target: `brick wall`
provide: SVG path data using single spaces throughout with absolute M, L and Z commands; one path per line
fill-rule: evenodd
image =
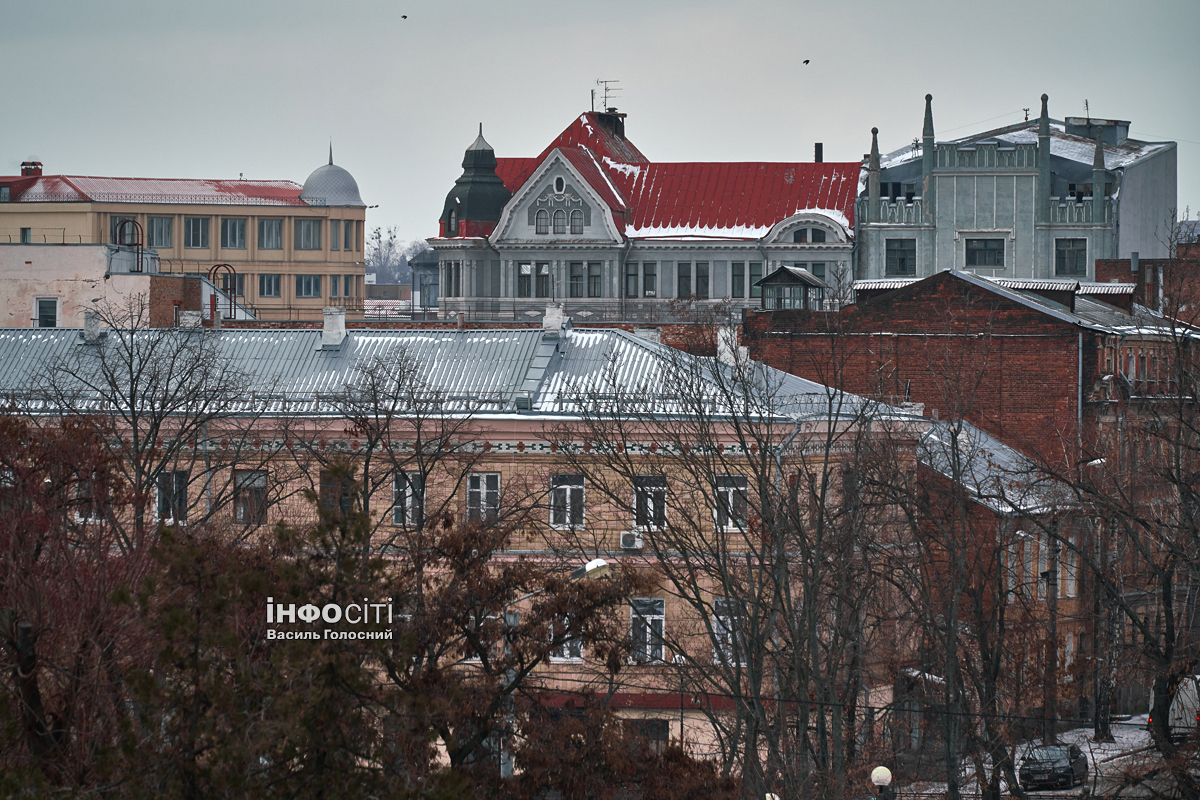
M 182 310 L 200 310 L 202 292 L 200 278 L 196 276 L 151 275 L 149 295 L 150 326 L 155 327 L 173 327 L 176 323 L 175 311 L 176 305 Z
M 925 405 L 925 415 L 960 416 L 1021 451 L 1059 462 L 1073 452 L 1079 406 L 1080 328 L 943 274 L 927 282 L 836 313 L 788 312 L 749 312 L 743 336 L 752 356 L 776 368 L 849 391 L 898 403 L 906 398 Z M 1102 340 L 1090 333 L 1083 336 L 1083 372 L 1085 389 L 1097 378 Z

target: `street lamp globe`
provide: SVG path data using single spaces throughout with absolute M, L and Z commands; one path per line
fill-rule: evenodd
M 892 778 L 891 770 L 884 766 L 878 766 L 871 771 L 870 778 L 871 782 L 876 786 L 883 787 L 890 785 Z

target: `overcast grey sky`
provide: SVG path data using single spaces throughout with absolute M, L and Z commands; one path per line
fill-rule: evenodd
M 924 93 L 932 92 L 939 139 L 1018 121 L 1048 93 L 1052 117 L 1083 115 L 1085 98 L 1093 116 L 1132 120 L 1132 137 L 1179 141 L 1179 204 L 1200 212 L 1200 105 L 1194 92 L 1200 56 L 1200 0 L 937 2 L 882 0 L 715 2 L 657 0 L 436 2 L 221 0 L 182 3 L 159 0 L 0 0 L 0 173 L 15 174 L 21 161 L 34 155 L 50 173 L 118 176 L 289 179 L 299 182 L 325 161 L 331 137 L 336 162 L 353 172 L 369 205 L 368 226 L 397 226 L 403 238 L 435 236 L 441 208 L 479 123 L 499 156 L 534 156 L 579 113 L 587 109 L 596 78 L 617 79 L 629 138 L 653 161 L 811 161 L 813 141 L 824 142 L 826 161 L 858 160 L 869 148 L 871 126 L 880 127 L 881 149 L 896 149 L 920 135 Z

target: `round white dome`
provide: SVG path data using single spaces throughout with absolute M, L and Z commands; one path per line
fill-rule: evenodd
M 361 198 L 357 182 L 347 170 L 332 163 L 332 158 L 329 163 L 320 167 L 311 173 L 303 185 L 299 199 L 314 205 L 366 207 Z

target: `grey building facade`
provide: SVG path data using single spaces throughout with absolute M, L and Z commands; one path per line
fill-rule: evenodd
M 1176 208 L 1176 143 L 1148 142 L 1128 138 L 1129 121 L 1086 118 L 1049 119 L 1047 95 L 1043 95 L 1039 118 L 950 141 L 935 141 L 931 96 L 927 95 L 922 137 L 911 145 L 883 156 L 879 153 L 877 128 L 873 130 L 865 185 L 859 195 L 856 215 L 857 279 L 923 277 L 952 268 L 1002 278 L 1095 280 L 1095 259 L 1166 256 L 1166 235 Z

